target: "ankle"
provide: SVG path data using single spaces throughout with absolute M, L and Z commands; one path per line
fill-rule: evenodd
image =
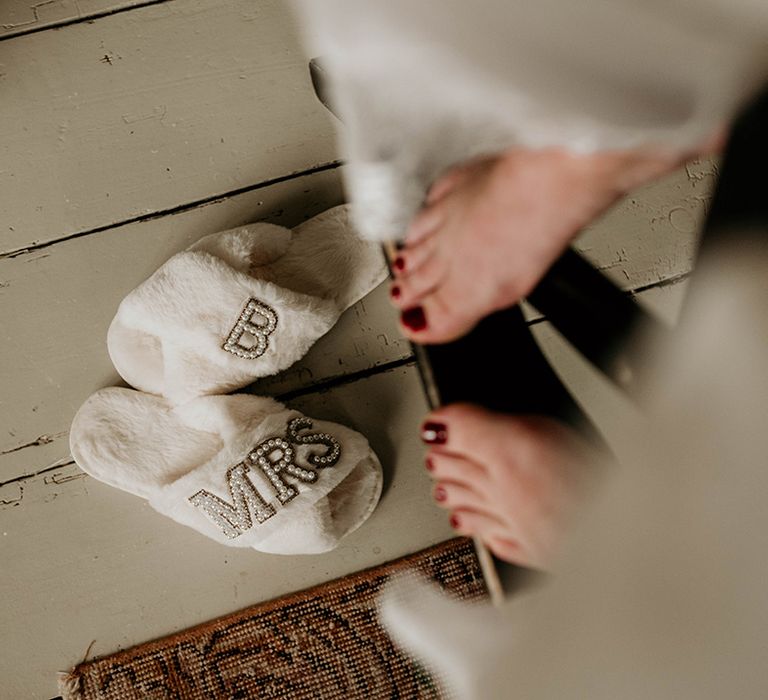
M 655 149 L 636 149 L 624 151 L 608 151 L 592 154 L 591 159 L 595 177 L 600 178 L 622 195 L 651 182 L 673 171 L 683 163 L 684 159 L 681 154 Z

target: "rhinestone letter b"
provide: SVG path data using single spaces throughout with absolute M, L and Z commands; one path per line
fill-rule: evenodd
M 255 298 L 250 298 L 245 305 L 237 321 L 231 330 L 222 347 L 225 351 L 245 359 L 255 359 L 261 356 L 266 352 L 268 345 L 268 336 L 272 334 L 277 326 L 278 316 L 272 308 Z M 243 345 L 242 340 L 245 333 L 253 336 L 254 345 Z M 253 319 L 258 316 L 262 322 L 257 324 Z

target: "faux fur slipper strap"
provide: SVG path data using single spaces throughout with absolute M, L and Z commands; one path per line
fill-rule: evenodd
M 286 368 L 305 355 L 310 346 L 335 324 L 340 314 L 381 282 L 386 276 L 385 262 L 378 245 L 360 239 L 350 225 L 347 205 L 326 211 L 292 230 L 270 224 L 258 223 L 207 236 L 186 251 L 175 255 L 122 301 L 108 332 L 108 350 L 117 370 L 128 383 L 141 390 L 166 397 L 176 404 L 201 395 L 227 393 Z
M 76 463 L 94 478 L 148 500 L 155 510 L 221 543 L 279 554 L 308 554 L 332 550 L 343 536 L 359 527 L 373 511 L 381 494 L 382 472 L 379 462 L 363 435 L 337 424 L 310 419 L 271 399 L 245 395 L 200 397 L 176 408 L 163 398 L 123 388 L 107 388 L 94 393 L 77 412 L 70 434 L 70 446 Z

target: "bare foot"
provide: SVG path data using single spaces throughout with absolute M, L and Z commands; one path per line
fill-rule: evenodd
M 538 416 L 512 416 L 490 412 L 470 404 L 455 404 L 439 409 L 428 416 L 422 427 L 422 439 L 431 446 L 426 457 L 426 466 L 435 482 L 433 494 L 438 505 L 451 511 L 451 524 L 459 534 L 479 537 L 498 558 L 521 565 L 541 567 L 548 562 L 573 509 L 594 470 L 589 468 L 591 449 L 569 428 L 551 419 Z
M 488 313 L 514 304 L 528 294 L 577 233 L 632 188 L 656 178 L 684 162 L 684 157 L 657 152 L 611 152 L 589 155 L 575 155 L 560 149 L 534 150 L 513 149 L 495 158 L 474 162 L 452 170 L 434 184 L 423 209 L 409 227 L 404 249 L 394 263 L 395 280 L 391 289 L 393 303 L 402 310 L 401 323 L 404 334 L 419 343 L 447 342 L 463 335 Z

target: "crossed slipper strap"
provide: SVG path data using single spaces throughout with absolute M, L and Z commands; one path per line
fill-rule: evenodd
M 294 536 L 297 532 L 303 537 L 320 543 L 334 544 L 345 530 L 356 527 L 369 514 L 379 495 L 379 489 L 363 490 L 353 508 L 355 518 L 343 517 L 339 523 L 334 520 L 328 508 L 330 492 L 340 489 L 332 498 L 345 496 L 350 489 L 364 481 L 353 469 L 362 463 L 362 477 L 372 465 L 368 460 L 370 449 L 360 435 L 343 427 L 310 420 L 294 412 L 283 411 L 270 417 L 256 430 L 229 445 L 219 456 L 197 470 L 156 492 L 149 500 L 155 509 L 229 546 L 252 546 L 265 552 L 264 547 L 275 545 L 282 551 L 291 539 L 292 547 L 303 546 Z M 351 472 L 353 477 L 343 484 Z
M 197 396 L 230 392 L 288 367 L 305 354 L 312 344 L 335 324 L 340 314 L 384 279 L 386 272 L 383 258 L 377 245 L 361 240 L 350 225 L 347 207 L 335 207 L 291 230 L 263 222 L 204 237 L 188 250 L 175 255 L 123 300 L 108 332 L 108 348 L 115 366 L 126 381 L 138 389 L 170 398 L 174 403 L 182 403 Z
M 381 492 L 381 466 L 362 435 L 340 425 L 310 419 L 272 400 L 247 395 L 202 397 L 176 410 L 163 399 L 125 389 L 111 388 L 95 393 L 76 415 L 71 434 L 72 451 L 79 466 L 96 478 L 148 499 L 154 509 L 222 543 L 276 553 L 315 553 L 334 548 L 342 537 L 357 528 L 373 511 Z M 145 441 L 154 442 L 154 464 L 146 464 L 153 456 Z M 160 429 L 154 434 L 150 431 L 149 420 Z M 194 447 L 183 451 L 188 442 Z

